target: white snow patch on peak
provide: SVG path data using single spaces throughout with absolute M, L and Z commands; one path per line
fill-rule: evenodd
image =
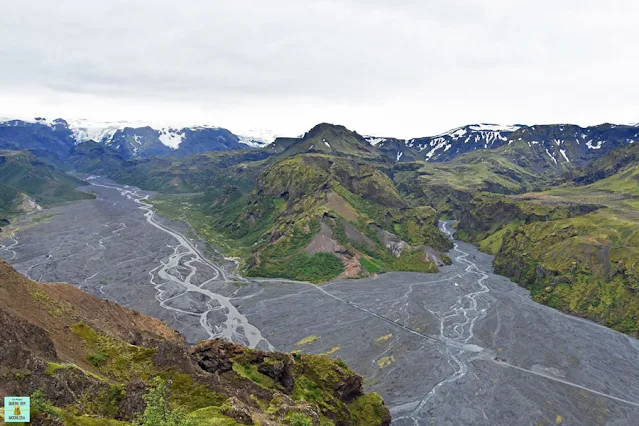
M 398 151 L 397 154 L 396 158 L 396 162 L 400 162 L 399 161 L 403 155 L 404 153 L 400 151 Z
M 586 144 L 589 149 L 600 149 L 603 144 L 603 141 L 599 140 L 598 142 L 597 140 L 597 145 L 593 145 L 593 140 L 589 140 Z
M 263 147 L 270 144 L 278 137 L 283 135 L 277 133 L 270 130 L 261 129 L 252 128 L 238 132 L 233 131 L 233 133 L 237 134 L 240 142 L 256 148 Z
M 455 139 L 457 139 L 463 136 L 467 133 L 466 129 L 460 128 L 450 134 Z
M 560 149 L 560 152 L 561 154 L 567 162 L 570 162 L 569 158 L 567 157 L 566 152 L 564 149 Z
M 369 136 L 365 136 L 364 139 L 372 145 L 374 146 L 387 140 L 386 138 L 376 137 Z
M 142 122 L 122 121 L 93 121 L 85 119 L 71 119 L 67 121 L 75 139 L 76 143 L 80 143 L 90 140 L 108 143 L 112 140 L 113 135 L 119 130 L 129 127 L 133 128 L 140 127 L 144 127 L 146 124 Z
M 180 144 L 185 138 L 185 134 L 176 129 L 169 128 L 165 128 L 158 131 L 160 132 L 159 138 L 160 142 L 169 147 L 175 149 L 177 149 Z
M 505 125 L 493 124 L 483 123 L 481 124 L 471 125 L 468 127 L 472 130 L 481 131 L 502 131 L 513 132 L 521 128 L 521 126 L 513 125 Z
M 546 152 L 548 155 L 555 163 L 556 164 L 558 163 L 556 158 L 551 154 L 547 148 L 546 147 Z
M 331 146 L 324 138 L 323 140 L 324 144 L 329 148 L 331 148 Z

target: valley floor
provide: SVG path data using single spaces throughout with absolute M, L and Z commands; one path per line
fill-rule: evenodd
M 88 190 L 98 193 L 98 198 L 24 217 L 2 233 L 0 255 L 28 277 L 40 281 L 66 281 L 89 292 L 159 318 L 183 333 L 191 343 L 214 336 L 265 349 L 322 353 L 341 358 L 366 378 L 367 390 L 380 392 L 391 410 L 395 425 L 430 425 L 599 424 L 632 425 L 639 414 L 639 341 L 590 322 L 564 314 L 531 301 L 528 292 L 506 278 L 492 274 L 492 257 L 461 241 L 450 254 L 454 262 L 436 274 L 392 273 L 369 279 L 332 282 L 321 286 L 276 280 L 246 280 L 233 273 L 234 265 L 217 255 L 214 264 L 203 257 L 204 244 L 186 237 L 186 227 L 157 218 L 143 200 L 147 193 L 99 179 Z

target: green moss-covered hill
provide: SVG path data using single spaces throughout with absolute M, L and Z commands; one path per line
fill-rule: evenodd
M 254 190 L 246 195 L 227 193 L 209 200 L 203 197 L 189 199 L 176 208 L 176 198 L 157 198 L 155 204 L 163 213 L 177 217 L 181 214 L 195 224 L 200 235 L 209 236 L 229 252 L 245 259 L 247 274 L 251 276 L 277 277 L 318 282 L 341 276 L 348 277 L 365 276 L 383 271 L 400 270 L 431 272 L 442 262 L 441 252 L 450 248 L 450 242 L 435 226 L 437 214 L 431 207 L 411 207 L 397 190 L 392 180 L 373 165 L 345 158 L 318 154 L 302 154 L 280 160 L 270 165 L 258 176 Z
M 81 180 L 65 174 L 39 159 L 28 151 L 0 151 L 0 219 L 62 202 L 93 198 L 90 194 L 78 191 L 74 188 L 83 184 Z
M 362 378 L 350 371 L 344 363 L 316 355 L 297 355 L 253 350 L 221 340 L 204 341 L 192 348 L 187 347 L 182 336 L 157 320 L 87 294 L 67 284 L 42 284 L 28 280 L 0 259 L 0 395 L 32 395 L 32 424 L 49 425 L 108 426 L 139 424 L 150 426 L 268 425 L 361 426 L 390 425 L 389 413 L 379 395 L 362 393 Z
M 619 331 L 635 336 L 639 336 L 639 163 L 628 158 L 628 148 L 621 148 L 621 152 L 612 152 L 576 175 L 580 184 L 584 175 L 595 182 L 585 186 L 567 184 L 545 192 L 519 195 L 475 194 L 470 201 L 456 205 L 456 216 L 459 220 L 459 237 L 479 244 L 480 248 L 495 255 L 494 263 L 496 272 L 510 277 L 530 289 L 535 300 L 567 312 L 592 319 Z M 610 176 L 597 181 L 596 175 Z

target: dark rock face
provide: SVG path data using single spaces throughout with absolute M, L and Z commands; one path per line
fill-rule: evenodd
M 0 362 L 2 365 L 16 368 L 30 368 L 33 361 L 34 367 L 40 364 L 35 362 L 34 356 L 50 359 L 56 359 L 56 352 L 53 343 L 44 330 L 34 325 L 12 315 L 0 308 L 0 345 L 2 349 L 0 352 Z
M 292 356 L 282 353 L 272 353 L 255 350 L 248 350 L 240 345 L 230 342 L 222 340 L 211 340 L 203 342 L 192 348 L 191 354 L 201 368 L 206 371 L 212 373 L 221 373 L 232 370 L 234 362 L 256 365 L 259 372 L 275 380 L 278 385 L 286 392 L 291 392 L 294 385 L 294 370 L 295 362 Z
M 227 341 L 219 340 L 209 340 L 201 343 L 192 348 L 191 353 L 193 357 L 202 369 L 210 373 L 221 373 L 232 370 L 233 363 L 231 358 L 243 354 L 242 347 Z

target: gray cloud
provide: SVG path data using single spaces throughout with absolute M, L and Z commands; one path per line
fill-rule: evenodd
M 407 1 L 360 0 L 304 1 L 283 0 L 185 1 L 66 1 L 24 0 L 3 5 L 0 11 L 0 114 L 12 116 L 39 111 L 55 115 L 83 114 L 92 118 L 183 122 L 204 121 L 233 128 L 266 127 L 284 133 L 300 132 L 320 120 L 338 121 L 362 132 L 415 137 L 469 122 L 549 122 L 568 121 L 586 124 L 604 121 L 639 121 L 639 90 L 635 76 L 639 58 L 634 52 L 639 29 L 635 23 L 639 6 L 633 1 L 519 1 L 491 0 Z

